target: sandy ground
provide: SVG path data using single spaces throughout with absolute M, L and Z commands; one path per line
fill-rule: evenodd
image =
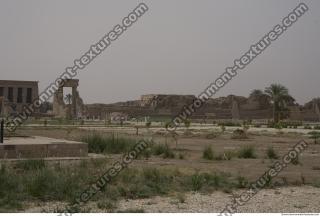
M 285 187 L 277 189 L 267 189 L 261 191 L 247 203 L 241 207 L 238 208 L 238 212 L 242 212 L 251 213 L 258 212 L 262 213 L 267 212 L 320 212 L 320 188 L 316 188 L 307 186 L 301 187 Z M 119 204 L 119 209 L 123 210 L 128 209 L 142 209 L 146 212 L 200 212 L 204 213 L 221 212 L 227 204 L 231 203 L 235 194 L 239 194 L 243 191 L 237 191 L 234 195 L 221 192 L 216 192 L 210 195 L 202 195 L 198 193 L 192 193 L 186 194 L 186 198 L 185 203 L 180 203 L 177 198 L 166 198 L 158 197 L 150 199 L 121 201 Z
M 184 195 L 185 199 L 182 204 L 176 196 L 166 197 L 154 197 L 149 199 L 127 200 L 121 200 L 118 204 L 114 212 L 122 211 L 127 212 L 134 210 L 142 210 L 147 213 L 175 213 L 179 212 L 192 213 L 218 213 L 222 211 L 227 204 L 232 203 L 233 197 L 238 195 L 244 190 L 238 190 L 233 194 L 229 194 L 218 191 L 209 195 L 205 195 L 198 193 L 187 193 Z M 317 188 L 309 186 L 303 186 L 301 187 L 284 187 L 273 189 L 265 189 L 261 191 L 248 202 L 238 208 L 237 212 L 242 213 L 290 213 L 296 213 L 300 212 L 315 213 L 320 212 L 320 188 Z M 26 212 L 34 213 L 41 212 L 52 212 L 56 209 L 62 208 L 63 204 L 61 203 L 39 203 L 24 210 Z M 91 202 L 86 205 L 85 209 L 90 209 L 90 212 L 107 212 L 107 210 L 99 209 L 96 202 Z
M 290 186 L 286 186 L 275 189 L 266 189 L 260 192 L 250 201 L 238 209 L 239 212 L 320 212 L 320 188 L 304 185 L 311 185 L 316 182 L 320 182 L 320 145 L 317 145 L 303 133 L 295 133 L 276 134 L 272 133 L 259 133 L 249 134 L 249 139 L 241 140 L 230 138 L 231 133 L 225 133 L 217 138 L 211 139 L 205 138 L 205 131 L 203 134 L 179 137 L 178 145 L 172 140 L 168 138 L 168 145 L 174 150 L 176 154 L 183 153 L 185 159 L 164 159 L 161 157 L 152 157 L 147 160 L 143 159 L 136 160 L 129 166 L 138 168 L 147 167 L 176 168 L 182 171 L 189 172 L 199 171 L 210 172 L 224 172 L 229 173 L 233 176 L 242 176 L 246 178 L 250 181 L 254 181 L 270 168 L 274 161 L 266 158 L 266 151 L 271 145 L 280 157 L 284 155 L 300 140 L 304 139 L 309 143 L 308 147 L 299 157 L 299 164 L 289 166 L 284 170 L 280 174 L 274 181 L 280 183 L 288 182 Z M 234 194 L 229 194 L 217 191 L 211 194 L 185 193 L 185 202 L 181 203 L 175 194 L 164 197 L 154 197 L 149 199 L 131 200 L 123 200 L 119 201 L 118 206 L 114 211 L 128 211 L 128 209 L 141 209 L 147 212 L 220 212 L 224 208 L 226 204 L 230 203 Z M 255 146 L 257 159 L 249 159 L 233 158 L 229 161 L 209 161 L 202 158 L 203 149 L 207 146 L 212 146 L 215 154 L 220 154 L 228 150 L 236 151 L 245 146 Z M 21 131 L 24 134 L 72 140 L 78 140 L 81 136 L 91 133 L 87 130 L 81 130 L 77 129 L 68 131 L 64 129 L 26 129 Z M 35 203 L 23 211 L 28 212 L 52 212 L 56 209 L 64 206 L 60 203 Z M 97 207 L 97 203 L 92 202 L 87 205 L 91 212 L 103 212 L 107 211 Z M 157 133 L 154 137 L 155 141 L 159 143 L 165 143 L 165 138 Z M 119 160 L 119 155 L 107 155 L 111 162 Z M 105 130 L 116 130 L 109 128 L 100 132 L 103 134 L 108 132 Z M 131 131 L 124 131 L 124 134 L 131 134 Z M 139 139 L 143 138 L 140 134 L 139 138 L 131 135 L 134 138 Z M 234 192 L 238 194 L 242 192 L 238 190 Z

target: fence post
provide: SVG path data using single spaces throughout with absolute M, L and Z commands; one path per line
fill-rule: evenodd
M 3 143 L 4 135 L 4 121 L 2 118 L 1 122 L 0 135 L 0 143 Z

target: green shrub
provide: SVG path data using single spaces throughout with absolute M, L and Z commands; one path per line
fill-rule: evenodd
M 316 131 L 312 131 L 307 134 L 309 134 L 311 139 L 314 139 L 314 143 L 317 144 L 319 139 L 320 139 L 320 132 Z
M 200 190 L 203 186 L 205 182 L 204 182 L 205 180 L 203 175 L 197 173 L 191 176 L 192 187 L 192 190 L 196 191 Z
M 166 145 L 162 144 L 158 144 L 153 146 L 152 147 L 152 153 L 157 156 L 163 154 L 166 150 L 168 147 Z
M 255 152 L 255 148 L 252 146 L 245 146 L 241 148 L 240 149 L 238 153 L 238 157 L 241 158 L 246 158 L 244 159 L 252 158 L 256 158 Z
M 186 159 L 185 158 L 185 154 L 180 152 L 178 156 L 180 160 Z
M 117 135 L 113 134 L 110 136 L 106 136 L 106 137 L 99 134 L 91 134 L 86 137 L 82 138 L 82 142 L 88 143 L 88 149 L 89 153 L 107 153 L 116 154 L 128 152 L 129 150 L 135 146 L 136 142 L 136 140 L 134 139 L 122 137 L 118 137 Z
M 220 128 L 222 133 L 224 133 L 226 129 L 225 125 L 221 125 Z
M 71 200 L 83 189 L 80 186 L 78 176 L 69 174 L 66 170 L 57 174 L 55 171 L 46 168 L 36 172 L 26 181 L 27 187 L 27 191 L 31 196 L 40 200 L 45 201 L 56 200 L 54 201 L 63 200 Z
M 266 153 L 268 158 L 271 159 L 278 159 L 279 158 L 275 151 L 273 147 L 270 146 L 270 148 L 269 146 Z
M 203 158 L 209 160 L 213 160 L 214 158 L 214 153 L 211 146 L 207 146 L 203 151 Z
M 281 129 L 285 127 L 285 125 L 280 122 L 276 123 L 274 125 L 275 130 L 276 129 Z
M 175 154 L 170 148 L 166 148 L 166 149 L 163 155 L 163 158 L 175 158 Z
M 151 150 L 153 154 L 157 156 L 162 155 L 164 159 L 165 158 L 175 158 L 175 155 L 171 148 L 169 148 L 169 146 L 162 144 L 158 144 L 153 146 L 152 145 L 152 150 Z
M 320 130 L 320 125 L 316 125 L 315 127 L 314 125 L 314 130 Z
M 236 179 L 237 181 L 237 185 L 235 185 L 239 188 L 246 188 L 247 187 L 249 183 L 247 179 L 246 178 L 242 176 L 238 176 Z

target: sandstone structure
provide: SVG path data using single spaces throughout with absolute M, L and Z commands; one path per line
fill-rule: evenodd
M 83 117 L 90 119 L 104 119 L 108 118 L 108 114 L 117 112 L 128 115 L 128 119 L 133 118 L 143 118 L 144 116 L 157 117 L 167 117 L 171 118 L 178 114 L 184 106 L 188 105 L 196 99 L 196 97 L 192 95 L 174 95 L 151 94 L 147 95 L 142 95 L 140 100 L 121 102 L 113 104 L 95 104 L 85 105 Z M 210 99 L 197 112 L 193 114 L 191 118 L 206 120 L 204 119 L 231 120 L 252 120 L 257 119 L 265 120 L 272 119 L 273 116 L 272 105 L 267 95 L 252 95 L 247 98 L 242 96 L 228 95 L 230 96 Z M 297 121 L 320 121 L 320 115 L 319 110 L 320 104 L 320 100 L 314 100 L 303 106 L 294 103 L 294 98 L 287 103 L 287 110 L 282 113 L 287 119 Z
M 180 113 L 184 106 L 191 104 L 197 98 L 193 95 L 176 95 L 152 94 L 142 95 L 139 100 L 135 100 L 110 104 L 90 104 L 84 105 L 77 89 L 79 85 L 79 80 L 74 79 L 64 80 L 64 84 L 55 92 L 53 102 L 53 113 L 52 117 L 60 118 L 81 119 L 94 119 L 116 121 L 120 119 L 124 121 L 133 118 L 139 118 L 143 119 L 147 116 L 172 118 Z M 272 105 L 270 99 L 267 95 L 262 94 L 260 95 L 251 95 L 247 98 L 242 96 L 230 95 L 226 97 L 212 98 L 207 101 L 202 107 L 192 114 L 191 118 L 204 120 L 208 119 L 223 120 L 252 120 L 257 119 L 265 120 L 272 119 L 273 115 Z M 2 80 L 0 83 L 0 112 L 2 116 L 11 115 L 15 115 L 22 111 L 23 107 L 29 104 L 38 97 L 38 82 L 34 81 L 14 81 Z M 293 97 L 286 105 L 286 109 L 281 112 L 281 118 L 296 121 L 320 121 L 320 98 L 316 98 L 304 105 L 300 105 L 294 102 Z M 66 86 L 72 88 L 72 95 L 71 99 L 72 103 L 66 104 L 64 100 L 63 90 Z
M 0 112 L 1 116 L 14 116 L 23 111 L 23 107 L 28 105 L 32 103 L 38 96 L 38 82 L 36 81 L 24 81 L 4 80 L 0 80 Z
M 79 95 L 77 88 L 79 84 L 79 80 L 75 79 L 71 79 L 67 80 L 64 80 L 64 84 L 55 92 L 53 102 L 53 113 L 55 117 L 62 118 L 67 118 L 71 119 L 82 118 L 83 108 L 83 102 Z M 72 103 L 70 104 L 65 104 L 64 99 L 63 88 L 70 87 L 72 88 Z

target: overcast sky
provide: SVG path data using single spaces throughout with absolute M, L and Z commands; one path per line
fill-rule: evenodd
M 89 65 L 85 69 L 80 71 L 77 77 L 80 81 L 79 92 L 85 103 L 107 103 L 137 99 L 143 94 L 155 93 L 168 94 L 199 94 L 229 66 L 233 66 L 233 61 L 247 51 L 251 45 L 257 42 L 301 2 L 294 0 L 183 0 L 145 0 L 150 10 Z M 98 0 L 51 0 L 0 0 L 0 69 L 1 79 L 10 80 L 37 80 L 41 91 L 54 80 L 69 66 L 105 34 L 122 21 L 141 1 L 129 0 L 124 1 Z M 272 83 L 281 83 L 288 87 L 291 94 L 300 103 L 304 103 L 315 97 L 320 97 L 320 72 L 319 68 L 320 56 L 320 0 L 305 0 L 310 10 L 303 16 L 275 42 L 217 94 L 218 97 L 233 94 L 247 96 L 252 89 L 264 88 Z

